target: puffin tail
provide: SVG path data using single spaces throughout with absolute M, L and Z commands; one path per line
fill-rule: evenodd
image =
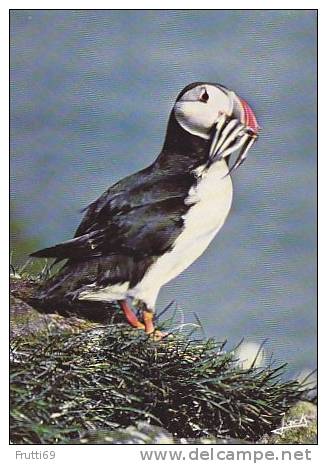
M 29 254 L 34 258 L 56 258 L 60 260 L 63 259 L 68 258 L 72 249 L 72 244 L 73 240 L 69 240 L 66 242 L 60 243 L 51 247 L 47 248 L 42 248 L 42 250 L 38 250 L 33 253 Z
M 86 258 L 90 258 L 98 256 L 100 254 L 97 250 L 98 242 L 102 240 L 102 236 L 101 231 L 96 231 L 96 232 L 85 234 L 55 245 L 51 247 L 42 249 L 35 252 L 29 255 L 33 257 L 44 258 L 57 258 L 57 261 L 73 258 L 73 259 Z
M 30 254 L 31 257 L 44 258 L 58 258 L 64 254 L 65 247 L 64 247 L 60 244 L 58 245 L 57 245 L 39 250 Z
M 45 248 L 37 251 L 30 254 L 31 257 L 44 258 L 56 258 L 56 261 L 60 261 L 64 259 L 68 259 L 74 257 L 78 257 L 81 252 L 85 246 L 85 242 L 87 241 L 87 237 L 79 237 L 57 244 L 51 247 Z

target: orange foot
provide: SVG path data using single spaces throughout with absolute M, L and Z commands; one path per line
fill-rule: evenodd
M 123 300 L 119 302 L 122 310 L 123 310 L 125 317 L 127 321 L 131 326 L 135 328 L 144 330 L 149 335 L 153 336 L 154 340 L 160 340 L 167 336 L 168 334 L 155 329 L 153 322 L 153 318 L 154 316 L 153 312 L 147 310 L 143 310 L 143 319 L 144 323 L 140 322 L 132 310 L 129 306 L 126 300 Z

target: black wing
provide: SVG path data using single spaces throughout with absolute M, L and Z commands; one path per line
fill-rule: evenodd
M 85 215 L 75 234 L 73 239 L 35 253 L 31 256 L 44 257 L 55 257 L 58 261 L 63 259 L 76 260 L 83 260 L 95 257 L 107 256 L 114 254 L 132 255 L 141 259 L 150 256 L 160 255 L 170 248 L 179 234 L 183 224 L 182 217 L 189 207 L 184 201 L 194 180 L 193 176 L 188 174 L 178 175 L 163 173 L 154 170 L 150 167 L 122 180 L 110 188 L 97 200 L 87 207 Z

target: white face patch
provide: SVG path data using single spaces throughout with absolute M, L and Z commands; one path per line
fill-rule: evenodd
M 175 103 L 174 108 L 176 119 L 183 129 L 192 134 L 208 140 L 210 137 L 209 133 L 212 127 L 218 119 L 221 114 L 231 115 L 233 110 L 233 92 L 226 91 L 224 92 L 216 86 L 208 84 L 203 84 L 195 87 L 187 92 Z

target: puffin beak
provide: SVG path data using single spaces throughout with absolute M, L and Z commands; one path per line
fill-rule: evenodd
M 214 161 L 223 159 L 235 152 L 238 151 L 238 155 L 233 165 L 229 170 L 228 175 L 242 164 L 247 157 L 249 151 L 257 138 L 260 127 L 257 122 L 256 118 L 253 111 L 245 100 L 238 96 L 233 92 L 229 92 L 233 103 L 233 109 L 231 115 L 220 114 L 214 127 L 209 152 L 209 161 L 210 165 Z

